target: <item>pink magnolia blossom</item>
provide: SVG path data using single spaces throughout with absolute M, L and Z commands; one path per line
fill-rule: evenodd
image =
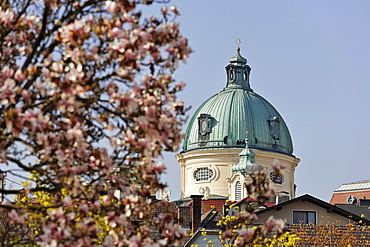
M 12 10 L 8 9 L 7 8 L 4 12 L 2 8 L 0 8 L 0 23 L 4 23 L 6 26 L 10 26 L 14 18 L 14 12 Z
M 72 198 L 70 196 L 66 196 L 64 199 L 64 206 L 69 207 L 73 206 L 72 205 Z
M 165 166 L 162 162 L 157 162 L 159 163 L 152 163 L 147 167 L 147 171 L 151 173 L 160 174 L 164 171 L 166 167 Z
M 165 15 L 167 14 L 168 8 L 165 6 L 161 8 L 162 14 Z
M 270 216 L 264 223 L 264 225 L 262 229 L 263 233 L 266 234 L 274 230 L 278 230 L 280 232 L 285 228 L 285 224 L 283 220 L 281 219 L 276 219 L 272 216 Z
M 2 80 L 8 79 L 9 78 L 13 75 L 14 71 L 13 69 L 9 68 L 9 66 L 4 66 L 1 71 L 1 76 Z
M 8 212 L 12 223 L 32 225 L 32 232 L 29 227 L 24 228 L 27 233 L 22 235 L 31 245 L 50 246 L 131 246 L 140 245 L 155 246 L 178 245 L 185 236 L 184 230 L 168 215 L 161 215 L 151 222 L 142 220 L 152 217 L 152 201 L 141 196 L 164 187 L 158 176 L 165 171 L 165 164 L 154 162 L 164 150 L 176 150 L 181 141 L 181 126 L 184 122 L 184 104 L 176 97 L 184 84 L 177 85 L 172 73 L 191 51 L 177 24 L 173 21 L 142 17 L 137 11 L 141 3 L 134 1 L 125 2 L 92 0 L 83 3 L 76 1 L 69 2 L 49 1 L 39 5 L 31 1 L 28 5 L 14 6 L 10 3 L 6 9 L 0 8 L 1 35 L 3 39 L 0 57 L 0 93 L 4 118 L 2 134 L 6 138 L 0 142 L 0 162 L 26 171 L 32 171 L 32 182 L 17 194 L 19 199 L 13 206 L 21 209 Z M 150 239 L 153 229 L 162 229 L 160 239 Z M 162 8 L 162 14 L 170 16 L 168 8 Z M 171 6 L 170 10 L 176 16 L 179 10 Z M 135 219 L 144 222 L 139 226 L 134 223 Z M 118 189 L 121 196 L 114 196 Z
M 256 163 L 253 163 L 252 166 L 247 167 L 245 172 L 248 174 L 252 175 L 256 175 L 261 171 L 261 167 Z
M 176 6 L 172 6 L 170 7 L 171 11 L 173 11 L 176 15 L 180 15 L 179 14 L 178 10 Z
M 253 239 L 255 233 L 255 229 L 251 228 L 243 228 L 239 230 L 237 230 L 238 234 L 238 235 L 242 237 L 244 241 L 249 241 Z
M 16 92 L 18 89 L 18 87 L 13 79 L 9 78 L 8 78 L 4 81 L 4 85 L 0 88 L 0 96 L 2 100 L 2 104 L 5 105 L 9 103 L 14 104 L 15 104 Z
M 272 168 L 277 171 L 280 171 L 286 168 L 286 165 L 282 164 L 279 160 L 275 159 L 272 164 Z
M 12 209 L 8 215 L 12 221 L 16 222 L 17 223 L 24 224 L 25 222 L 25 215 L 19 215 L 16 211 L 15 209 Z
M 117 5 L 117 3 L 113 1 L 106 1 L 105 7 L 109 12 L 113 13 L 117 11 L 118 10 Z

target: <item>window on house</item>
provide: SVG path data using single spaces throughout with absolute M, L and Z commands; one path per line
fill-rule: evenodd
M 197 181 L 202 181 L 211 179 L 213 176 L 213 170 L 208 168 L 199 168 L 195 171 L 194 175 L 194 179 Z
M 241 199 L 241 182 L 239 181 L 238 180 L 235 184 L 235 199 L 236 201 Z
M 293 211 L 293 224 L 308 224 L 313 223 L 311 224 L 316 224 L 316 212 L 314 211 Z

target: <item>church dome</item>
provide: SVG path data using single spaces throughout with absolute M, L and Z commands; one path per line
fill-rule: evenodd
M 246 132 L 248 131 L 249 140 L 248 145 L 249 148 L 275 152 L 286 154 L 292 156 L 293 148 L 291 137 L 287 126 L 283 119 L 276 109 L 265 99 L 251 89 L 249 82 L 249 77 L 251 69 L 247 64 L 247 60 L 241 56 L 239 46 L 236 55 L 230 59 L 230 63 L 226 66 L 227 84 L 223 90 L 208 99 L 196 110 L 189 123 L 186 130 L 182 153 L 195 150 L 208 149 L 244 148 L 245 144 Z

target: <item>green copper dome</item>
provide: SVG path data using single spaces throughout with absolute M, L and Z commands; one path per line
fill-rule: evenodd
M 223 90 L 208 99 L 196 110 L 189 123 L 186 130 L 186 135 L 183 145 L 183 152 L 205 149 L 244 148 L 245 142 L 246 130 L 249 134 L 248 148 L 266 150 L 291 155 L 293 151 L 293 147 L 291 137 L 288 129 L 283 119 L 276 109 L 266 100 L 251 89 L 249 82 L 249 77 L 251 69 L 247 64 L 247 60 L 240 55 L 240 50 L 238 46 L 236 55 L 230 59 L 230 64 L 226 65 L 227 81 L 227 85 Z

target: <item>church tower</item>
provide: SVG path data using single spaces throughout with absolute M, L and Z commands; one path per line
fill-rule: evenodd
M 237 200 L 247 196 L 243 184 L 248 182 L 247 178 L 243 176 L 245 166 L 254 162 L 261 166 L 270 178 L 273 187 L 277 193 L 281 193 L 290 199 L 295 198 L 294 171 L 300 160 L 293 155 L 293 146 L 289 130 L 282 117 L 270 103 L 252 90 L 249 79 L 251 70 L 246 59 L 240 55 L 239 41 L 236 55 L 230 59 L 226 69 L 227 81 L 226 86 L 223 90 L 206 100 L 195 112 L 188 124 L 181 153 L 176 156 L 181 168 L 181 199 L 200 192 L 223 196 L 229 196 L 231 200 Z M 281 176 L 276 177 L 270 167 L 275 159 L 286 166 Z

